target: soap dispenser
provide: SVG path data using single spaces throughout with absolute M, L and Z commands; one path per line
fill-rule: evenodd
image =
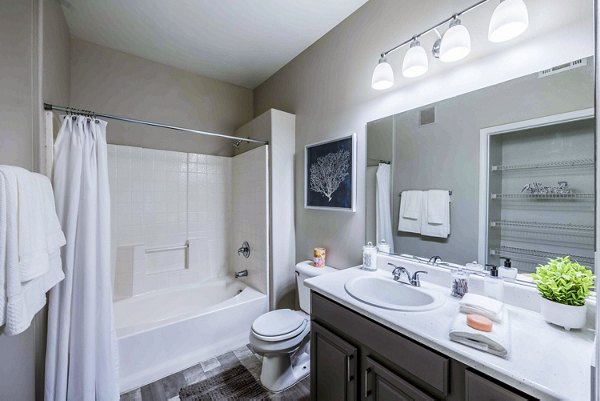
M 504 281 L 499 275 L 498 267 L 494 265 L 485 265 L 491 268 L 489 270 L 489 276 L 484 277 L 484 290 L 485 296 L 495 299 L 502 302 L 504 293 Z
M 503 278 L 507 278 L 516 279 L 518 273 L 518 269 L 512 267 L 511 260 L 510 258 L 504 258 L 503 256 L 504 261 L 503 265 L 504 266 L 499 268 L 499 276 Z

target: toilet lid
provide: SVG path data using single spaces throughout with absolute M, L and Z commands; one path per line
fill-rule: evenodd
M 269 312 L 257 318 L 252 325 L 252 330 L 259 339 L 266 341 L 279 341 L 291 338 L 298 335 L 305 329 L 307 322 L 303 316 L 296 312 L 289 309 L 282 309 Z

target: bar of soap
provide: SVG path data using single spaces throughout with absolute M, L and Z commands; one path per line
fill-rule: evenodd
M 493 324 L 490 319 L 481 315 L 475 314 L 467 314 L 467 325 L 472 328 L 476 330 L 487 332 L 491 332 Z

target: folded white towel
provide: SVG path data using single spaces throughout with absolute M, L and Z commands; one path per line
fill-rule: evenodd
M 34 316 L 44 305 L 46 301 L 45 293 L 64 278 L 60 254 L 60 244 L 64 238 L 52 230 L 46 230 L 46 220 L 39 217 L 48 211 L 46 206 L 42 207 L 42 194 L 26 205 L 37 205 L 41 211 L 29 213 L 25 220 L 37 215 L 40 220 L 37 227 L 30 221 L 22 227 L 19 180 L 20 171 L 15 171 L 16 167 L 0 166 L 0 326 L 5 325 L 3 332 L 8 335 L 14 335 L 23 332 L 30 324 Z M 33 231 L 41 233 L 40 237 L 34 252 L 25 248 L 31 241 L 21 240 L 21 231 L 25 237 Z M 22 187 L 34 191 L 33 187 L 38 188 L 42 187 L 40 179 L 33 179 Z M 24 265 L 21 262 L 21 253 L 23 256 L 22 260 L 31 263 L 35 262 L 39 264 Z M 55 245 L 55 249 L 48 252 L 48 247 L 50 243 Z M 35 277 L 26 280 L 23 278 L 33 274 Z M 51 232 L 56 234 L 50 237 L 46 235 Z M 55 218 L 57 213 L 51 211 Z M 44 271 L 40 273 L 40 265 Z M 45 248 L 45 252 L 38 251 Z M 32 265 L 33 269 L 27 267 Z
M 429 218 L 429 191 L 425 191 L 422 196 L 423 201 L 422 202 L 421 227 L 421 235 L 445 238 L 449 237 L 450 231 L 449 208 L 449 202 L 446 206 L 444 213 L 447 213 L 444 224 L 431 224 L 428 222 Z M 438 203 L 434 202 L 436 204 Z
M 449 191 L 445 190 L 429 190 L 427 194 L 427 222 L 430 224 L 437 224 L 435 225 L 445 224 L 449 225 L 449 203 L 450 205 Z
M 421 230 L 421 225 L 422 191 L 404 191 L 401 198 L 399 214 L 398 231 L 410 232 L 419 234 Z
M 486 317 L 496 322 L 501 322 L 504 314 L 504 304 L 497 300 L 484 296 L 471 293 L 467 293 L 459 302 L 460 312 L 467 313 L 475 313 Z
M 422 197 L 423 191 L 403 191 L 402 194 L 401 201 L 404 205 L 401 216 L 404 218 L 409 219 L 416 220 L 420 218 L 421 214 L 422 201 Z
M 449 336 L 451 340 L 468 346 L 486 352 L 505 358 L 508 357 L 510 346 L 510 341 L 509 320 L 507 311 L 505 310 L 504 323 L 494 323 L 491 332 L 485 332 L 473 329 L 467 325 L 467 315 L 460 313 L 456 317 L 449 332 Z

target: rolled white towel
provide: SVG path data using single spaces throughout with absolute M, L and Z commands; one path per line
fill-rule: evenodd
M 474 329 L 467 325 L 467 315 L 459 313 L 455 319 L 450 330 L 449 335 L 451 340 L 485 352 L 505 358 L 509 357 L 510 345 L 510 337 L 508 311 L 504 311 L 504 323 L 494 323 L 491 332 L 485 332 Z
M 469 293 L 467 293 L 459 302 L 460 312 L 465 313 L 475 313 L 486 317 L 496 322 L 501 322 L 503 317 L 504 305 L 502 302 L 485 296 Z

